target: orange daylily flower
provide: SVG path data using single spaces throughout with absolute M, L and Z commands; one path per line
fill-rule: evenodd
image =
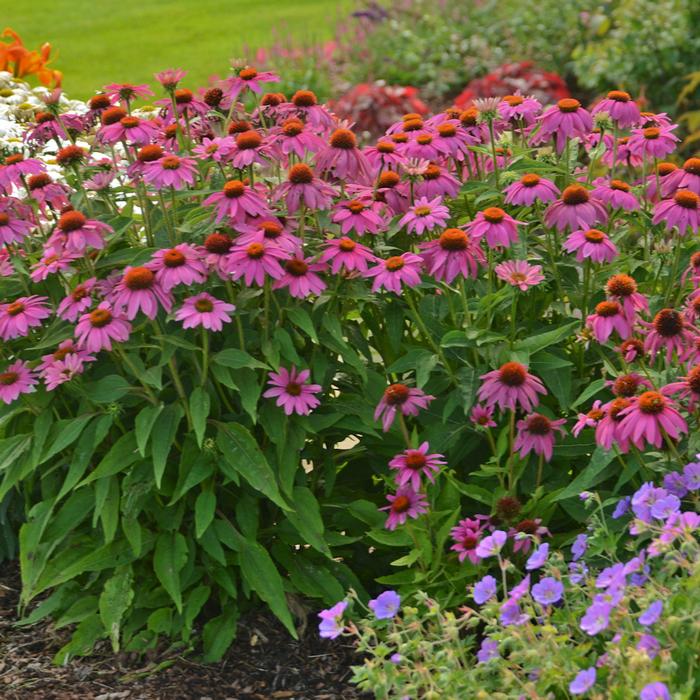
M 0 36 L 12 38 L 10 44 L 0 40 L 0 71 L 8 71 L 18 78 L 23 78 L 30 75 L 35 75 L 41 84 L 46 86 L 57 87 L 61 85 L 62 72 L 48 67 L 50 60 L 51 47 L 50 43 L 44 43 L 39 50 L 30 50 L 25 47 L 21 38 L 12 28 L 6 28 Z

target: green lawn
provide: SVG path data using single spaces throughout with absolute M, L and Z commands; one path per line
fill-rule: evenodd
M 96 0 L 0 0 L 0 25 L 12 27 L 21 35 L 29 48 L 36 48 L 42 42 L 49 40 L 58 56 L 52 65 L 64 72 L 64 87 L 69 95 L 86 97 L 108 82 L 153 82 L 153 73 L 164 68 L 181 67 L 189 70 L 187 86 L 203 85 L 212 74 L 226 74 L 229 58 L 241 57 L 243 46 L 263 47 L 271 43 L 272 31 L 304 41 L 320 41 L 331 38 L 336 22 L 350 11 L 353 0 Z

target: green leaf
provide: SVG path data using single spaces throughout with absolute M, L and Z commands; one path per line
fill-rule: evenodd
M 582 404 L 605 388 L 605 380 L 599 379 L 588 384 L 584 390 L 575 401 L 571 404 L 571 408 L 575 408 Z
M 268 365 L 257 360 L 245 351 L 230 348 L 221 351 L 213 356 L 213 363 L 229 368 L 234 369 L 250 368 L 251 369 L 269 369 Z
M 318 343 L 318 337 L 312 320 L 307 311 L 300 306 L 286 308 L 286 313 L 291 322 L 305 332 L 314 342 Z
M 132 387 L 129 384 L 121 375 L 109 375 L 95 382 L 85 384 L 85 391 L 90 400 L 96 403 L 110 403 L 118 400 L 127 394 Z
M 242 368 L 236 372 L 235 377 L 239 392 L 242 406 L 245 411 L 254 423 L 257 421 L 257 404 L 262 390 L 255 372 L 247 368 Z
M 204 661 L 208 663 L 214 663 L 219 661 L 231 644 L 236 634 L 236 625 L 238 618 L 238 610 L 234 603 L 229 602 L 225 607 L 221 615 L 211 620 L 204 626 L 203 631 Z
M 81 434 L 83 430 L 94 416 L 94 414 L 89 414 L 80 417 L 58 421 L 54 426 L 48 441 L 48 449 L 42 456 L 40 463 L 44 463 L 56 454 L 72 444 Z
M 209 526 L 213 520 L 217 503 L 216 494 L 212 491 L 201 491 L 195 502 L 195 529 L 197 540 L 201 537 L 204 532 Z
M 184 605 L 183 622 L 184 629 L 183 634 L 185 641 L 189 640 L 189 635 L 191 631 L 194 620 L 200 612 L 202 608 L 209 598 L 211 591 L 210 587 L 205 585 L 200 585 L 190 592 Z
M 573 330 L 582 324 L 578 321 L 573 321 L 557 328 L 540 334 L 527 337 L 517 342 L 514 349 L 517 351 L 526 351 L 533 354 L 553 345 L 570 336 Z
M 227 469 L 231 469 L 239 474 L 255 489 L 266 496 L 280 507 L 286 510 L 290 510 L 289 506 L 284 500 L 281 494 L 272 469 L 249 431 L 242 425 L 235 423 L 217 423 L 218 430 L 217 439 L 217 444 L 223 456 L 222 470 L 229 478 L 233 478 Z
M 248 585 L 269 607 L 275 616 L 282 622 L 293 637 L 298 638 L 297 632 L 287 605 L 282 579 L 268 552 L 257 542 L 246 540 L 246 545 L 239 554 L 239 564 L 243 575 Z
M 293 493 L 295 510 L 287 513 L 287 517 L 305 541 L 321 553 L 330 558 L 331 553 L 324 538 L 324 525 L 318 502 L 312 492 L 307 487 L 295 487 Z
M 132 574 L 129 567 L 106 581 L 99 599 L 99 614 L 105 629 L 108 633 L 114 653 L 120 651 L 120 631 L 122 618 L 129 607 L 134 597 L 134 592 L 132 586 Z
M 187 543 L 183 535 L 179 533 L 163 533 L 157 538 L 153 560 L 154 570 L 158 579 L 175 604 L 178 612 L 182 613 L 182 599 L 179 573 L 184 567 L 187 561 L 188 553 Z
M 596 478 L 610 463 L 615 456 L 614 451 L 606 451 L 601 447 L 597 447 L 593 453 L 588 464 L 582 472 L 566 487 L 557 495 L 554 501 L 559 501 L 576 496 L 583 491 L 587 490 L 596 483 Z
M 136 449 L 136 441 L 134 433 L 128 433 L 121 436 L 114 444 L 97 466 L 80 484 L 82 486 L 104 477 L 111 476 L 124 470 L 140 458 Z
M 143 408 L 136 417 L 135 422 L 136 443 L 141 456 L 145 457 L 147 444 L 152 430 L 156 420 L 164 408 L 164 403 L 156 406 L 150 405 Z
M 201 447 L 206 428 L 206 421 L 209 415 L 210 409 L 210 396 L 202 387 L 198 387 L 191 393 L 189 403 L 193 426 L 197 440 L 197 444 Z
M 168 456 L 175 438 L 179 424 L 182 419 L 184 412 L 180 404 L 169 404 L 158 417 L 154 425 L 153 436 L 151 442 L 151 452 L 153 463 L 155 481 L 158 488 L 160 487 Z

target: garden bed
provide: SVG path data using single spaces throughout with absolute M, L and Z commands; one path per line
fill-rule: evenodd
M 0 564 L 0 695 L 7 700 L 28 700 L 40 697 L 44 700 L 149 700 L 177 698 L 221 700 L 230 699 L 329 700 L 342 697 L 348 700 L 365 697 L 349 684 L 350 666 L 357 658 L 350 643 L 344 640 L 330 641 L 319 639 L 314 625 L 310 625 L 299 641 L 293 640 L 273 615 L 262 613 L 251 614 L 240 621 L 238 638 L 221 662 L 212 665 L 199 663 L 195 657 L 188 658 L 170 653 L 164 647 L 144 658 L 133 654 L 112 654 L 108 646 L 99 647 L 93 656 L 75 659 L 65 666 L 55 666 L 51 659 L 70 636 L 68 630 L 57 630 L 51 625 L 15 627 L 16 610 L 20 587 L 19 572 L 14 564 Z

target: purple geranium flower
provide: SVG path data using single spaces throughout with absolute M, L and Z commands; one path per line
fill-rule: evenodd
M 486 602 L 495 596 L 497 592 L 497 584 L 496 580 L 493 576 L 487 575 L 474 585 L 473 597 L 475 602 L 480 605 Z
M 549 552 L 549 543 L 543 543 L 536 549 L 528 559 L 525 566 L 528 571 L 531 571 L 542 567 L 547 560 Z
M 585 693 L 596 683 L 596 670 L 594 666 L 579 672 L 573 681 L 569 684 L 569 690 L 572 695 L 580 695 Z
M 649 605 L 646 610 L 641 613 L 638 619 L 639 623 L 644 626 L 651 626 L 657 622 L 663 610 L 663 602 L 659 600 L 656 600 Z
M 546 577 L 532 587 L 532 596 L 534 600 L 542 605 L 552 605 L 560 601 L 563 597 L 564 587 L 561 582 L 551 577 Z
M 671 695 L 665 683 L 661 682 L 655 682 L 645 686 L 640 693 L 640 700 L 671 700 Z
M 342 617 L 348 604 L 346 601 L 341 601 L 330 608 L 319 612 L 318 617 L 322 620 L 319 624 L 319 633 L 322 638 L 334 639 L 341 635 L 344 628 L 342 621 Z
M 571 550 L 573 557 L 573 561 L 577 561 L 583 557 L 587 549 L 588 543 L 588 537 L 584 534 L 579 534 L 572 545 Z
M 499 657 L 498 646 L 497 642 L 486 637 L 483 641 L 477 654 L 478 663 L 486 663 L 491 660 Z
M 400 608 L 401 598 L 394 590 L 388 590 L 379 595 L 377 598 L 369 601 L 368 605 L 377 619 L 391 619 L 396 615 Z
M 588 607 L 580 622 L 581 629 L 591 636 L 593 636 L 606 629 L 609 623 L 609 616 L 613 606 L 608 603 L 602 602 L 597 602 Z
M 477 547 L 476 554 L 481 558 L 487 558 L 498 555 L 505 544 L 507 537 L 507 532 L 500 530 L 495 530 L 492 534 L 481 541 Z

